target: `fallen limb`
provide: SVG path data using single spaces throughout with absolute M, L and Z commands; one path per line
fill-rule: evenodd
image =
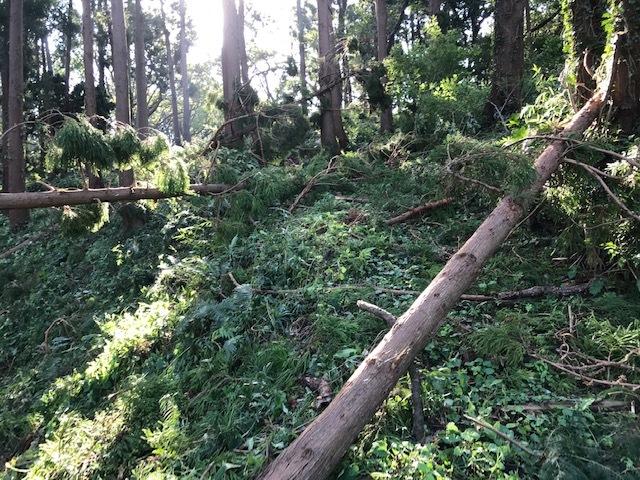
M 505 405 L 501 407 L 501 410 L 506 411 L 522 411 L 541 412 L 564 408 L 572 408 L 584 400 L 578 400 L 572 401 L 557 402 L 545 404 L 533 404 L 533 403 L 517 405 Z M 610 400 L 604 399 L 594 401 L 588 405 L 590 410 L 597 410 L 601 409 L 610 410 L 631 410 L 632 408 L 631 402 L 620 400 Z
M 385 223 L 390 226 L 399 223 L 403 222 L 410 218 L 423 212 L 429 210 L 451 203 L 454 199 L 452 197 L 448 197 L 443 199 L 426 203 L 426 204 L 413 208 L 404 213 L 400 215 L 387 220 Z
M 46 230 L 38 233 L 0 254 L 0 260 L 6 258 L 10 256 L 14 253 L 25 247 L 44 236 L 48 232 L 54 228 L 50 228 Z
M 524 445 L 520 442 L 509 436 L 485 422 L 481 420 L 463 413 L 463 417 L 475 423 L 480 426 L 493 432 L 497 435 L 511 443 L 530 455 L 540 458 L 544 458 L 544 454 L 530 449 Z
M 243 183 L 235 186 L 224 184 L 194 184 L 189 186 L 189 191 L 169 194 L 161 192 L 157 187 L 121 187 L 98 189 L 63 190 L 57 189 L 52 191 L 42 192 L 8 193 L 0 193 L 0 210 L 7 209 L 24 209 L 50 207 L 108 202 L 135 201 L 145 199 L 160 199 L 180 196 L 188 194 L 190 190 L 199 194 L 219 194 L 231 192 L 243 188 Z
M 524 215 L 529 201 L 540 191 L 556 169 L 567 148 L 565 139 L 551 142 L 534 163 L 538 177 L 530 186 L 517 194 L 504 197 L 462 248 L 449 260 L 443 269 L 398 320 L 383 339 L 362 362 L 331 403 L 265 470 L 259 478 L 266 480 L 295 479 L 313 480 L 326 478 L 334 469 L 356 436 L 372 417 L 420 350 L 425 346 L 444 322 L 450 309 L 459 301 L 460 297 L 475 281 L 484 265 L 505 240 Z M 597 117 L 604 102 L 608 86 L 608 81 L 566 125 L 562 136 L 574 137 L 583 133 Z
M 334 161 L 337 157 L 333 157 L 329 162 L 327 168 L 317 173 L 309 182 L 295 199 L 291 206 L 290 206 L 288 210 L 292 214 L 298 204 L 308 193 L 315 185 L 320 177 L 328 174 L 335 168 Z

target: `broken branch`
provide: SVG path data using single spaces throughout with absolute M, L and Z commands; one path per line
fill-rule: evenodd
M 426 204 L 413 208 L 404 213 L 400 215 L 387 220 L 385 223 L 390 226 L 406 221 L 408 219 L 425 211 L 439 207 L 450 203 L 453 201 L 453 197 L 448 197 L 443 199 L 426 203 Z

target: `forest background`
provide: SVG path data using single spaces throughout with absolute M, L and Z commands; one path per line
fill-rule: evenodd
M 200 63 L 188 60 L 196 35 L 187 1 L 83 0 L 80 10 L 72 0 L 8 0 L 0 3 L 0 81 L 2 85 L 2 192 L 0 198 L 0 456 L 4 478 L 640 478 L 640 431 L 636 411 L 640 346 L 638 144 L 640 101 L 640 7 L 634 0 L 298 1 L 290 13 L 291 54 L 282 58 L 257 39 L 270 20 L 244 0 L 220 0 L 210 10 L 222 19 L 221 57 Z

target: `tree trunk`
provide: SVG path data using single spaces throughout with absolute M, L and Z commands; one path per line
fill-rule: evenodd
M 576 0 L 569 4 L 571 15 L 570 24 L 572 28 L 573 44 L 573 55 L 576 60 L 576 82 L 578 101 L 580 107 L 591 95 L 596 86 L 593 74 L 598 68 L 605 46 L 606 36 L 602 26 L 603 16 L 607 9 L 607 3 L 599 0 Z
M 141 4 L 141 0 L 135 0 L 135 40 L 134 44 L 136 75 L 135 73 L 136 85 L 136 126 L 140 137 L 145 139 L 148 134 L 149 124 L 149 113 L 147 99 L 147 82 L 146 67 L 145 44 L 145 32 L 144 15 Z
M 2 53 L 3 57 L 0 63 L 0 77 L 2 84 L 2 97 L 1 101 L 2 117 L 2 131 L 7 133 L 9 126 L 8 106 L 9 92 L 9 74 L 8 51 L 3 51 Z M 3 175 L 2 191 L 7 192 L 9 191 L 8 182 L 8 154 L 8 135 L 2 135 L 1 140 L 2 169 Z
M 85 81 L 84 82 L 85 102 L 86 116 L 91 117 L 97 114 L 97 102 L 93 64 L 94 60 L 93 39 L 94 28 L 91 4 L 91 0 L 82 0 L 83 11 L 82 18 L 83 48 L 83 61 Z
M 7 189 L 10 193 L 25 191 L 25 178 L 26 174 L 23 139 L 23 130 L 21 126 L 23 119 L 23 101 L 24 81 L 23 66 L 24 62 L 23 55 L 24 40 L 23 19 L 23 0 L 11 0 L 9 18 L 9 65 L 8 88 L 8 129 L 7 135 L 8 147 L 5 173 Z M 10 226 L 14 228 L 29 221 L 29 211 L 22 209 L 14 209 L 8 211 Z
M 332 83 L 333 79 L 333 69 L 332 64 L 335 60 L 332 46 L 331 23 L 331 0 L 317 0 L 318 12 L 318 40 L 319 62 L 319 86 L 321 91 L 325 91 L 319 97 L 321 105 L 321 143 L 326 148 L 334 155 L 340 152 L 340 148 L 337 139 L 337 128 L 335 124 L 335 118 L 333 114 L 333 110 L 340 107 L 334 104 L 335 98 L 332 94 L 333 88 Z
M 346 19 L 348 4 L 348 0 L 338 0 L 338 26 L 339 42 L 340 44 L 338 49 L 341 59 L 340 65 L 342 72 L 341 72 L 343 80 L 341 92 L 341 105 L 346 107 L 352 103 L 353 99 L 350 70 L 349 57 L 346 53 L 346 40 L 347 36 L 346 23 Z
M 235 0 L 222 0 L 223 12 L 223 40 L 222 51 L 223 99 L 225 107 L 225 134 L 228 138 L 233 139 L 237 136 L 240 127 L 237 121 L 229 121 L 235 118 L 240 114 L 240 107 L 238 97 L 239 88 L 242 84 L 241 69 L 241 59 L 240 46 L 241 42 L 239 29 L 238 12 Z M 232 143 L 237 143 L 237 139 Z
M 306 63 L 306 47 L 303 12 L 302 7 L 301 0 L 296 0 L 297 35 L 299 51 L 299 69 L 300 87 L 303 97 L 307 95 Z M 302 103 L 302 111 L 305 116 L 308 112 L 308 107 L 306 101 Z
M 180 0 L 180 40 L 181 62 L 181 80 L 183 100 L 183 123 L 182 134 L 184 141 L 189 142 L 191 141 L 190 110 L 189 87 L 189 79 L 187 61 L 187 49 L 188 51 L 186 35 L 186 11 L 185 0 Z
M 98 22 L 96 39 L 98 55 L 97 56 L 98 78 L 98 85 L 103 92 L 106 91 L 105 74 L 107 59 L 106 57 L 107 53 L 107 45 L 108 33 L 103 22 Z M 108 14 L 105 2 L 107 0 L 97 0 L 97 11 Z
M 491 121 L 497 118 L 503 120 L 510 115 L 520 110 L 522 106 L 522 80 L 524 72 L 524 13 L 527 0 L 496 0 L 494 15 L 495 20 L 494 29 L 494 49 L 493 53 L 494 67 L 490 99 L 485 108 L 486 117 Z
M 375 7 L 377 30 L 377 59 L 382 64 L 386 58 L 388 50 L 387 31 L 387 26 L 388 20 L 386 0 L 375 0 Z M 393 130 L 393 119 L 391 107 L 382 106 L 380 113 L 380 129 L 381 133 L 390 132 Z M 385 73 L 379 80 L 383 90 L 387 82 L 387 77 Z
M 73 0 L 69 0 L 68 7 L 67 17 L 66 21 L 65 44 L 64 67 L 65 82 L 66 90 L 65 95 L 67 104 L 69 103 L 69 99 L 71 88 L 70 84 L 71 64 L 71 54 L 73 39 Z
M 244 0 L 238 0 L 237 32 L 238 38 L 238 45 L 240 61 L 242 83 L 245 85 L 249 84 L 249 80 L 248 60 L 246 52 L 246 44 L 244 32 L 245 18 L 245 13 Z
M 640 77 L 639 73 L 640 69 L 640 25 L 638 19 L 640 15 L 640 4 L 627 0 L 622 1 L 623 12 L 622 16 L 625 24 L 624 32 L 619 40 L 620 52 L 614 73 L 614 85 L 612 91 L 613 102 L 617 109 L 615 118 L 623 132 L 631 134 L 640 132 Z
M 122 0 L 111 0 L 112 12 L 112 50 L 116 105 L 116 120 L 124 124 L 131 124 L 130 109 L 128 54 L 128 48 L 123 4 Z M 135 178 L 132 169 L 120 172 L 120 180 L 121 186 L 130 186 L 135 184 Z
M 51 207 L 58 207 L 66 205 L 76 205 L 103 202 L 125 202 L 146 199 L 158 199 L 182 196 L 188 193 L 167 194 L 154 187 L 140 187 L 136 188 L 128 187 L 117 187 L 113 188 L 72 190 L 58 190 L 43 192 L 13 193 L 0 193 L 0 209 L 18 208 L 25 209 Z M 229 193 L 242 188 L 242 185 L 235 186 L 223 184 L 191 184 L 188 189 L 200 194 L 214 194 Z
M 164 9 L 164 1 L 162 0 L 160 2 L 161 13 L 165 40 L 165 45 L 167 60 L 169 75 L 169 83 L 171 94 L 172 116 L 172 120 L 174 135 L 174 144 L 178 145 L 182 144 L 181 138 L 179 117 L 177 95 L 176 89 L 174 65 L 169 31 L 167 25 L 166 17 Z
M 531 198 L 540 191 L 557 167 L 567 148 L 564 141 L 553 141 L 535 161 L 538 177 L 528 190 L 516 196 L 506 196 L 465 244 L 449 261 L 427 288 L 398 320 L 390 331 L 360 365 L 332 402 L 300 436 L 275 459 L 260 478 L 264 480 L 296 479 L 313 480 L 326 478 L 334 469 L 358 433 L 370 419 L 406 370 L 416 354 L 422 350 L 445 320 L 448 312 L 475 280 L 486 262 L 501 245 L 522 217 L 527 206 L 522 204 L 523 199 Z M 565 127 L 564 136 L 573 137 L 583 132 L 597 116 L 603 103 L 606 89 L 601 89 Z
M 47 72 L 53 72 L 53 64 L 50 49 L 49 50 L 48 35 L 44 34 L 41 40 L 42 42 L 46 64 L 46 68 Z

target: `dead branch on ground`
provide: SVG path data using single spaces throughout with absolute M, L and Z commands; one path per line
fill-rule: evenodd
M 291 206 L 289 207 L 288 212 L 292 214 L 298 204 L 318 182 L 319 178 L 330 173 L 335 167 L 335 161 L 340 157 L 336 156 L 329 161 L 327 168 L 317 173 L 309 182 L 295 199 Z
M 390 226 L 403 222 L 412 217 L 426 211 L 451 203 L 453 201 L 453 197 L 448 197 L 443 199 L 435 201 L 429 202 L 420 206 L 411 209 L 404 213 L 400 215 L 387 220 L 385 223 Z

